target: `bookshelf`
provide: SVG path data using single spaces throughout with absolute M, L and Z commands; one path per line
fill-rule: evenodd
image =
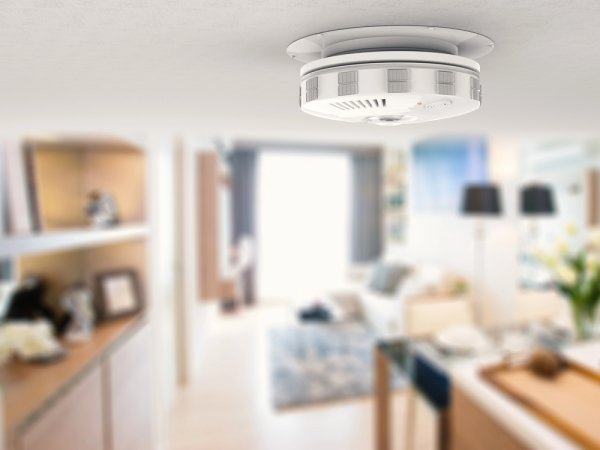
M 47 252 L 69 251 L 76 249 L 83 249 L 138 239 L 145 239 L 148 234 L 148 227 L 144 224 L 125 224 L 114 228 L 102 229 L 92 229 L 88 228 L 70 229 L 27 235 L 14 236 L 3 238 L 0 250 L 0 258 L 17 258 L 21 256 Z
M 148 386 L 153 376 L 151 362 L 153 288 L 151 254 L 155 245 L 151 222 L 156 213 L 151 214 L 148 203 L 153 153 L 139 143 L 125 139 L 53 136 L 21 138 L 0 146 L 0 156 L 12 151 L 12 159 L 23 157 L 25 193 L 29 203 L 16 209 L 10 202 L 0 203 L 0 259 L 5 279 L 0 282 L 17 284 L 25 275 L 34 274 L 47 280 L 46 303 L 58 314 L 60 310 L 60 295 L 72 283 L 83 282 L 92 288 L 99 273 L 120 269 L 134 270 L 139 276 L 145 308 L 139 316 L 98 325 L 91 341 L 79 346 L 64 343 L 69 351 L 65 359 L 50 366 L 38 366 L 21 362 L 12 362 L 0 369 L 0 379 L 4 392 L 6 450 L 53 450 L 69 439 L 78 443 L 77 416 L 96 421 L 103 438 L 102 448 L 121 449 L 124 442 L 136 442 L 145 449 L 154 445 L 155 426 L 148 412 L 156 410 L 151 389 L 146 392 L 125 392 Z M 111 228 L 93 228 L 85 215 L 86 194 L 95 189 L 110 193 L 118 206 L 120 223 Z M 141 404 L 123 405 L 129 417 L 120 417 L 123 409 L 105 410 L 129 395 L 136 397 Z M 134 370 L 129 368 L 129 359 L 118 355 L 136 355 L 140 362 Z M 126 419 L 135 421 L 138 429 L 121 429 L 119 423 Z M 0 188 L 0 199 L 7 199 L 8 188 L 5 181 Z M 32 214 L 16 221 L 6 213 Z M 0 170 L 10 170 L 3 156 Z M 28 229 L 13 227 L 16 222 L 29 225 Z M 9 179 L 2 173 L 0 181 Z M 81 411 L 74 415 L 74 407 Z M 139 381 L 132 384 L 131 377 Z M 111 383 L 101 381 L 111 378 Z

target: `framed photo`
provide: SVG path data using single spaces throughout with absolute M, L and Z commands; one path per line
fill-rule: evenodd
M 96 276 L 98 290 L 97 307 L 100 320 L 108 320 L 139 313 L 143 307 L 143 302 L 140 291 L 139 284 L 139 280 L 136 272 L 132 270 L 117 270 L 109 272 L 103 273 Z

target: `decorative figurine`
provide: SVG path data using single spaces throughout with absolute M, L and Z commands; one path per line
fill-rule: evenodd
M 61 305 L 68 319 L 67 320 L 65 332 L 65 338 L 72 342 L 87 342 L 92 335 L 95 317 L 93 303 L 93 295 L 91 289 L 82 283 L 78 283 L 67 288 L 60 298 Z
M 87 196 L 88 202 L 85 209 L 92 225 L 99 228 L 104 228 L 117 225 L 119 222 L 117 205 L 112 195 L 108 193 L 97 190 L 92 190 Z

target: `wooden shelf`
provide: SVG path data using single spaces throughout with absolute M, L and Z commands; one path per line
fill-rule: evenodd
M 86 374 L 88 370 L 96 366 L 115 346 L 145 323 L 144 319 L 138 316 L 109 322 L 98 326 L 91 340 L 81 345 L 65 345 L 68 351 L 67 356 L 59 362 L 47 365 L 41 365 L 14 361 L 0 368 L 0 384 L 3 390 L 4 400 L 5 432 L 9 438 L 15 435 L 19 430 L 44 412 L 47 407 L 60 398 L 62 393 L 68 390 L 76 380 Z
M 0 257 L 17 257 L 23 255 L 93 247 L 146 237 L 148 230 L 146 224 L 132 224 L 106 229 L 71 229 L 32 235 L 14 236 L 6 237 L 0 241 Z

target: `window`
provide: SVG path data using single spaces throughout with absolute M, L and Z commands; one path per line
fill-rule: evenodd
M 290 300 L 310 299 L 326 290 L 338 285 L 343 281 L 349 258 L 350 161 L 346 153 L 267 151 L 261 153 L 258 168 L 258 200 L 257 204 L 258 234 L 258 293 L 261 300 L 281 299 Z

